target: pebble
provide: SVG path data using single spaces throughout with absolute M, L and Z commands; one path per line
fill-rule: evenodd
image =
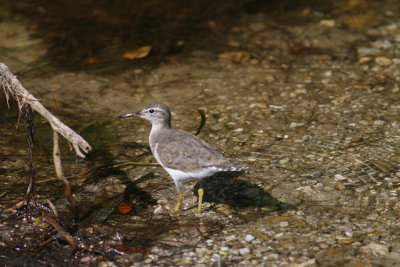
M 375 63 L 382 66 L 387 66 L 391 64 L 392 62 L 389 58 L 383 57 L 376 57 L 375 59 Z
M 324 175 L 323 174 L 323 173 L 319 171 L 315 171 L 317 172 L 312 173 L 312 177 L 314 178 L 318 178 Z
M 300 266 L 307 266 L 312 265 L 313 267 L 316 263 L 316 259 L 315 258 L 311 258 L 313 259 L 310 259 L 307 261 L 300 264 Z
M 203 256 L 209 253 L 209 250 L 205 248 L 196 248 L 196 253 L 197 257 L 205 257 Z
M 334 177 L 335 180 L 338 181 L 342 181 L 348 179 L 346 177 L 340 174 L 335 174 Z
M 226 251 L 219 251 L 218 253 L 223 256 L 226 256 L 230 254 Z
M 289 126 L 290 128 L 294 128 L 303 126 L 305 124 L 303 123 L 291 122 Z
M 375 120 L 373 123 L 373 125 L 377 126 L 381 126 L 385 124 L 385 121 L 383 120 Z
M 253 235 L 249 234 L 248 233 L 245 237 L 245 241 L 250 242 L 254 240 L 255 238 Z
M 314 187 L 315 190 L 321 191 L 324 187 L 325 186 L 321 183 L 317 183 Z
M 321 20 L 319 24 L 322 26 L 326 27 L 331 28 L 335 26 L 335 20 L 324 19 L 326 20 Z
M 208 239 L 207 241 L 206 239 L 206 242 L 208 246 L 212 246 L 214 242 L 212 239 Z
M 118 266 L 114 263 L 110 261 L 101 261 L 98 265 L 98 267 L 116 267 Z
M 394 260 L 398 262 L 400 262 L 400 253 L 396 252 L 391 252 L 388 257 L 390 259 Z
M 148 264 L 152 262 L 153 260 L 150 258 L 148 258 L 144 260 L 145 261 L 143 262 Z
M 80 259 L 81 264 L 82 263 L 87 263 L 91 262 L 93 258 L 89 256 L 87 256 Z
M 239 252 L 242 256 L 247 255 L 251 252 L 250 251 L 248 248 L 241 248 L 240 247 Z
M 380 244 L 375 243 L 371 243 L 367 245 L 361 247 L 360 250 L 361 251 L 365 253 L 369 253 L 382 256 L 385 256 L 389 254 L 389 250 L 387 246 Z
M 273 261 L 274 260 L 278 260 L 279 258 L 279 254 L 275 253 L 273 253 L 268 255 L 267 256 L 267 260 Z
M 260 247 L 254 250 L 255 254 L 260 254 L 265 252 L 271 249 L 270 247 Z
M 237 239 L 235 235 L 229 235 L 231 236 L 228 236 L 224 239 L 228 242 L 233 241 Z
M 283 165 L 288 163 L 290 160 L 286 158 L 286 159 L 279 160 L 279 164 Z
M 373 59 L 370 57 L 363 57 L 359 58 L 358 62 L 361 64 L 364 64 L 369 62 Z
M 279 225 L 281 227 L 286 227 L 290 224 L 286 221 L 282 221 L 284 222 L 280 222 Z
M 229 249 L 229 247 L 225 246 L 223 246 L 219 249 L 222 251 L 228 251 Z

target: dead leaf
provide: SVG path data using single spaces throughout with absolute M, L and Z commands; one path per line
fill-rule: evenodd
M 117 210 L 122 214 L 127 214 L 132 211 L 132 205 L 131 205 L 128 203 L 121 203 L 117 206 Z
M 100 61 L 98 58 L 94 57 L 87 57 L 83 62 L 84 65 L 88 65 L 95 64 L 99 63 Z
M 219 59 L 225 60 L 229 60 L 238 63 L 243 62 L 249 60 L 251 56 L 248 52 L 242 51 L 238 51 L 236 52 L 228 52 L 222 53 L 218 55 Z
M 151 46 L 143 46 L 136 49 L 128 50 L 123 53 L 122 58 L 126 59 L 130 59 L 130 60 L 134 59 L 138 59 L 146 57 L 151 52 L 152 48 Z

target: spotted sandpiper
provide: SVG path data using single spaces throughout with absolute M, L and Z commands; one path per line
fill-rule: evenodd
M 145 119 L 151 122 L 152 126 L 149 138 L 150 147 L 153 154 L 158 163 L 167 171 L 172 178 L 176 186 L 178 193 L 177 202 L 175 207 L 171 212 L 179 214 L 183 198 L 182 189 L 182 182 L 190 180 L 201 180 L 202 178 L 209 177 L 218 172 L 229 171 L 240 171 L 246 168 L 233 160 L 225 157 L 201 139 L 187 132 L 176 130 L 171 127 L 171 114 L 170 110 L 165 104 L 159 103 L 151 103 L 142 110 L 134 113 L 130 113 L 119 116 L 119 118 L 138 117 Z M 200 187 L 198 190 L 198 204 L 197 213 L 201 212 L 204 190 Z

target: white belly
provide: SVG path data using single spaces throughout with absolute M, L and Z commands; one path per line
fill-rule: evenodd
M 192 171 L 185 172 L 178 170 L 169 168 L 164 165 L 163 164 L 160 160 L 157 151 L 157 144 L 154 149 L 153 154 L 158 163 L 165 169 L 172 178 L 178 190 L 182 189 L 181 188 L 181 185 L 183 181 L 192 180 L 198 180 L 207 177 L 211 176 L 219 171 L 217 167 L 209 167 L 196 170 Z

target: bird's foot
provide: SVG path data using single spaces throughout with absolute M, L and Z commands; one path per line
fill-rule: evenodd
M 177 214 L 180 213 L 181 209 L 182 202 L 183 198 L 183 195 L 181 191 L 178 192 L 178 193 L 176 206 L 171 210 L 172 215 L 173 214 Z
M 202 204 L 203 200 L 204 190 L 203 188 L 199 188 L 198 191 L 198 206 L 196 212 L 196 214 L 200 214 L 202 211 Z

